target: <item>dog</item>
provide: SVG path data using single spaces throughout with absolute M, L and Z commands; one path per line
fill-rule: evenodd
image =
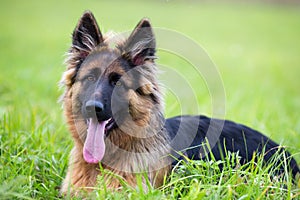
M 163 113 L 163 96 L 157 77 L 157 68 L 155 62 L 156 41 L 149 19 L 142 19 L 127 38 L 114 38 L 110 35 L 103 35 L 91 11 L 86 11 L 80 19 L 72 35 L 72 45 L 68 52 L 67 68 L 62 77 L 62 83 L 65 87 L 65 91 L 62 97 L 64 112 L 68 126 L 74 141 L 74 147 L 71 152 L 67 174 L 62 184 L 61 191 L 63 195 L 69 192 L 76 195 L 81 189 L 89 191 L 96 185 L 97 176 L 103 176 L 107 187 L 117 189 L 121 187 L 120 177 L 133 187 L 137 185 L 137 175 L 145 173 L 152 187 L 158 187 L 162 185 L 166 176 L 177 162 L 186 158 L 193 159 L 212 159 L 221 160 L 230 152 L 238 152 L 242 164 L 252 159 L 256 153 L 261 153 L 266 164 L 276 152 L 283 153 L 287 159 L 276 161 L 276 173 L 280 174 L 284 172 L 286 162 L 287 167 L 294 176 L 300 172 L 296 162 L 286 150 L 261 133 L 243 125 L 228 120 L 214 119 L 203 116 L 181 116 L 165 119 Z M 118 177 L 107 175 L 99 168 L 107 170 Z

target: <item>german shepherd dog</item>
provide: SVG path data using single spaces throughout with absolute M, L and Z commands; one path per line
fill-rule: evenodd
M 149 20 L 143 18 L 127 38 L 115 38 L 102 34 L 93 15 L 90 11 L 86 11 L 79 21 L 72 35 L 72 44 L 68 53 L 67 68 L 62 77 L 62 82 L 65 88 L 65 92 L 62 98 L 65 116 L 74 141 L 74 147 L 71 152 L 68 170 L 60 191 L 64 194 L 70 191 L 75 194 L 82 189 L 89 190 L 96 185 L 97 176 L 103 176 L 107 187 L 117 189 L 121 187 L 120 177 L 133 187 L 137 185 L 136 176 L 145 172 L 153 188 L 162 185 L 165 177 L 175 163 L 184 158 L 197 159 L 211 159 L 212 155 L 217 161 L 223 159 L 227 152 L 238 152 L 241 158 L 239 162 L 244 163 L 252 159 L 255 152 L 263 154 L 263 158 L 266 163 L 271 159 L 273 154 L 279 151 L 284 153 L 287 159 L 277 161 L 277 174 L 283 173 L 286 166 L 294 176 L 300 171 L 297 164 L 290 154 L 270 139 L 258 132 L 243 125 L 226 120 L 213 119 L 203 116 L 181 116 L 165 119 L 163 113 L 163 100 L 157 77 L 157 70 L 155 62 L 155 55 L 156 47 L 155 38 Z M 100 169 L 108 170 L 117 177 L 105 175 Z M 216 138 L 216 142 L 212 144 L 206 141 L 210 138 Z

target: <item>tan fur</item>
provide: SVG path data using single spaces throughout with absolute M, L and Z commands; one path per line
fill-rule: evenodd
M 168 162 L 167 158 L 162 157 L 163 155 L 167 155 L 169 151 L 165 146 L 165 141 L 169 140 L 163 135 L 156 135 L 156 133 L 148 133 L 151 127 L 144 127 L 149 121 L 149 109 L 146 113 L 146 118 L 137 119 L 137 124 L 141 128 L 138 130 L 131 120 L 123 125 L 121 128 L 132 132 L 128 135 L 119 129 L 114 130 L 109 136 L 109 139 L 115 144 L 108 144 L 105 156 L 103 160 L 110 162 L 110 166 L 113 166 L 114 169 L 108 168 L 111 172 L 124 178 L 127 183 L 132 186 L 136 186 L 136 173 L 131 173 L 140 170 L 149 171 L 149 178 L 155 188 L 163 184 L 164 176 L 169 172 L 169 167 L 166 163 Z M 99 165 L 89 164 L 84 161 L 82 154 L 83 146 L 82 142 L 86 135 L 87 126 L 82 119 L 78 115 L 77 121 L 72 111 L 71 101 L 72 95 L 68 98 L 65 98 L 64 106 L 68 124 L 73 137 L 75 144 L 70 156 L 69 167 L 66 177 L 62 185 L 61 192 L 65 194 L 70 190 L 72 194 L 76 195 L 81 189 L 90 190 L 89 187 L 95 187 L 96 185 L 97 176 L 100 175 Z M 139 153 L 146 152 L 145 148 L 158 148 L 156 154 L 146 154 L 144 155 L 130 158 L 126 157 L 122 151 L 118 152 L 114 152 L 110 151 L 110 145 L 117 145 L 122 150 Z M 109 177 L 107 183 L 107 188 L 119 188 L 121 187 L 119 179 Z M 137 138 L 130 135 L 131 134 L 137 136 L 137 134 L 145 136 L 148 134 L 154 134 L 152 138 Z M 134 107 L 137 116 L 146 112 L 143 110 L 138 110 L 138 107 Z M 141 107 L 143 105 L 139 105 L 137 99 L 135 99 L 136 103 L 132 101 L 132 106 L 136 104 Z M 115 162 L 114 164 L 109 161 L 112 157 Z M 144 169 L 137 169 L 140 167 L 145 167 Z M 146 170 L 146 166 L 150 167 Z M 102 167 L 105 169 L 105 165 Z
M 168 158 L 166 157 L 170 151 L 167 145 L 169 139 L 163 130 L 162 103 L 161 96 L 156 79 L 156 67 L 152 60 L 145 63 L 144 69 L 139 69 L 147 80 L 140 80 L 146 83 L 140 89 L 141 94 L 136 93 L 136 91 L 130 90 L 127 95 L 129 105 L 130 115 L 120 128 L 114 129 L 106 140 L 106 152 L 102 163 L 98 164 L 87 164 L 83 158 L 83 141 L 85 141 L 87 130 L 87 126 L 86 122 L 81 114 L 81 105 L 78 101 L 77 97 L 82 91 L 82 87 L 80 82 L 73 83 L 72 79 L 76 73 L 76 68 L 77 62 L 74 58 L 74 52 L 67 61 L 67 70 L 63 75 L 62 82 L 65 87 L 65 93 L 63 97 L 63 106 L 68 126 L 74 140 L 74 147 L 70 155 L 69 167 L 61 188 L 61 192 L 66 195 L 69 191 L 72 195 L 79 195 L 81 190 L 91 191 L 97 184 L 97 176 L 103 176 L 107 187 L 118 189 L 121 187 L 119 176 L 134 188 L 137 184 L 136 175 L 146 173 L 153 187 L 158 187 L 163 183 L 164 177 L 169 171 Z M 81 70 L 81 75 L 85 73 L 88 68 L 100 66 L 99 61 L 87 62 L 86 69 Z M 124 72 L 117 62 L 112 64 L 108 70 L 114 71 L 123 74 Z M 117 177 L 100 174 L 99 165 L 103 166 L 103 169 L 111 171 Z M 154 92 L 159 96 L 158 102 L 155 106 L 148 95 Z M 95 53 L 105 50 L 113 52 L 108 45 L 94 50 Z M 127 83 L 134 81 L 127 77 Z M 132 152 L 132 156 L 128 156 L 128 152 Z M 119 41 L 119 47 L 124 42 Z M 119 146 L 117 150 L 112 146 Z M 102 73 L 105 69 L 100 69 Z M 147 189 L 145 183 L 144 188 Z

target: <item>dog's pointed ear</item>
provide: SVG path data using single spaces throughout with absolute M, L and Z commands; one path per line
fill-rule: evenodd
M 77 59 L 83 60 L 93 49 L 95 47 L 101 43 L 103 42 L 103 37 L 101 33 L 98 25 L 95 18 L 92 13 L 93 12 L 87 11 L 82 15 L 72 35 L 72 44 L 71 51 L 78 53 L 79 58 Z
M 125 43 L 124 49 L 124 53 L 127 59 L 135 66 L 143 64 L 146 60 L 151 60 L 155 59 L 156 43 L 152 28 L 149 20 L 145 18 L 143 18 L 138 24 L 133 31 Z

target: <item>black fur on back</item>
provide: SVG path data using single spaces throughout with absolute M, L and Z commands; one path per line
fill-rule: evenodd
M 210 153 L 207 151 L 203 151 L 203 146 L 200 145 L 206 142 L 206 137 L 208 137 L 216 141 L 211 143 L 211 152 L 216 160 L 222 160 L 228 154 L 224 151 L 233 152 L 238 152 L 238 155 L 241 157 L 240 162 L 243 164 L 251 160 L 253 157 L 254 152 L 263 153 L 264 161 L 268 162 L 276 153 L 285 153 L 287 160 L 289 170 L 291 170 L 294 177 L 300 172 L 296 162 L 291 156 L 289 152 L 285 151 L 284 148 L 259 132 L 248 127 L 228 120 L 223 120 L 210 118 L 203 116 L 177 116 L 166 120 L 165 127 L 170 137 L 173 151 L 173 156 L 178 158 L 172 163 L 175 164 L 179 160 L 184 158 L 177 153 L 180 152 L 190 159 L 198 160 L 201 159 L 211 159 Z M 279 166 L 276 172 L 281 175 L 284 171 L 284 165 L 282 160 L 279 160 L 274 163 Z

